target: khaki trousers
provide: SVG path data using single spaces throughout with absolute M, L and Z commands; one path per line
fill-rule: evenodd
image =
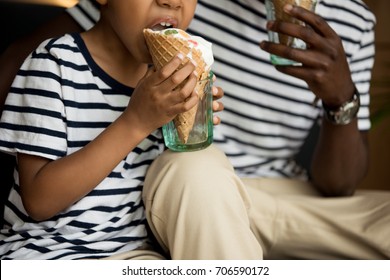
M 141 248 L 134 250 L 121 253 L 113 255 L 109 257 L 103 258 L 103 260 L 165 260 L 166 258 L 151 248 L 147 247 L 143 248 Z
M 177 153 L 167 151 L 154 161 L 147 174 L 143 195 L 148 222 L 155 236 L 162 247 L 174 259 L 390 259 L 390 192 L 358 192 L 353 197 L 343 198 L 322 198 L 308 183 L 291 179 L 238 178 L 225 155 L 213 146 L 199 152 Z

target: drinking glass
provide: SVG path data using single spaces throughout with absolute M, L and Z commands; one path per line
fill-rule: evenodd
M 207 79 L 199 81 L 197 87 L 204 90 L 204 94 L 199 100 L 194 119 L 194 123 L 186 140 L 179 132 L 175 124 L 175 120 L 171 121 L 162 127 L 165 145 L 170 149 L 174 151 L 181 152 L 194 151 L 203 149 L 209 146 L 213 141 L 213 116 L 212 103 L 213 99 L 212 94 L 212 72 Z M 191 119 L 193 119 L 192 115 Z

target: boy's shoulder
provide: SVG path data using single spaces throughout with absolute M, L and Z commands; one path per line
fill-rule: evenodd
M 67 49 L 68 50 L 72 49 L 77 48 L 77 46 L 76 39 L 74 34 L 66 34 L 59 37 L 50 38 L 45 40 L 36 48 L 36 52 L 39 53 L 43 52 L 47 52 L 51 53 L 57 51 L 55 50 L 60 50 L 62 51 Z
M 38 69 L 50 69 L 53 73 L 55 72 L 59 75 L 60 68 L 79 72 L 82 67 L 83 70 L 88 69 L 87 62 L 85 58 L 85 52 L 80 34 L 67 34 L 62 36 L 48 39 L 40 43 L 37 47 L 24 62 L 21 69 L 25 70 Z

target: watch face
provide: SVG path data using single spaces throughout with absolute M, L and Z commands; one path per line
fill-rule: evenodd
M 346 123 L 350 121 L 351 119 L 351 115 L 347 113 L 351 111 L 350 110 L 347 112 L 346 113 L 344 116 L 342 116 L 341 120 L 340 118 L 340 123 Z
M 346 105 L 346 106 L 339 111 L 335 116 L 336 118 L 336 122 L 339 124 L 347 124 L 356 116 L 358 109 L 357 103 L 356 102 L 352 102 L 347 104 Z
M 344 104 L 337 110 L 331 110 L 324 107 L 328 120 L 335 124 L 340 125 L 345 125 L 350 123 L 356 116 L 358 112 L 360 105 L 360 101 L 358 92 L 356 91 L 351 101 L 348 102 Z

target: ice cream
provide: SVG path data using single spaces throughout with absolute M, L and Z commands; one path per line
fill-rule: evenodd
M 171 28 L 160 31 L 154 31 L 150 29 L 145 29 L 144 34 L 155 68 L 160 69 L 175 57 L 179 53 L 183 54 L 185 58 L 179 68 L 183 67 L 191 59 L 197 63 L 196 71 L 198 74 L 197 92 L 200 99 L 202 99 L 204 94 L 204 88 L 207 83 L 207 79 L 210 75 L 211 67 L 214 62 L 211 43 L 198 36 L 192 36 L 180 29 Z M 193 126 L 197 109 L 196 105 L 190 110 L 178 115 L 173 119 L 179 136 L 183 143 L 186 143 Z
M 308 10 L 314 10 L 314 6 L 316 5 L 317 0 L 272 0 L 274 7 L 276 20 L 277 20 L 294 23 L 297 24 L 303 24 L 302 22 L 296 19 L 291 17 L 283 11 L 283 7 L 287 4 L 295 5 L 296 6 L 300 6 Z M 282 44 L 287 45 L 291 45 L 293 39 L 289 36 L 281 34 L 279 34 L 279 42 Z

